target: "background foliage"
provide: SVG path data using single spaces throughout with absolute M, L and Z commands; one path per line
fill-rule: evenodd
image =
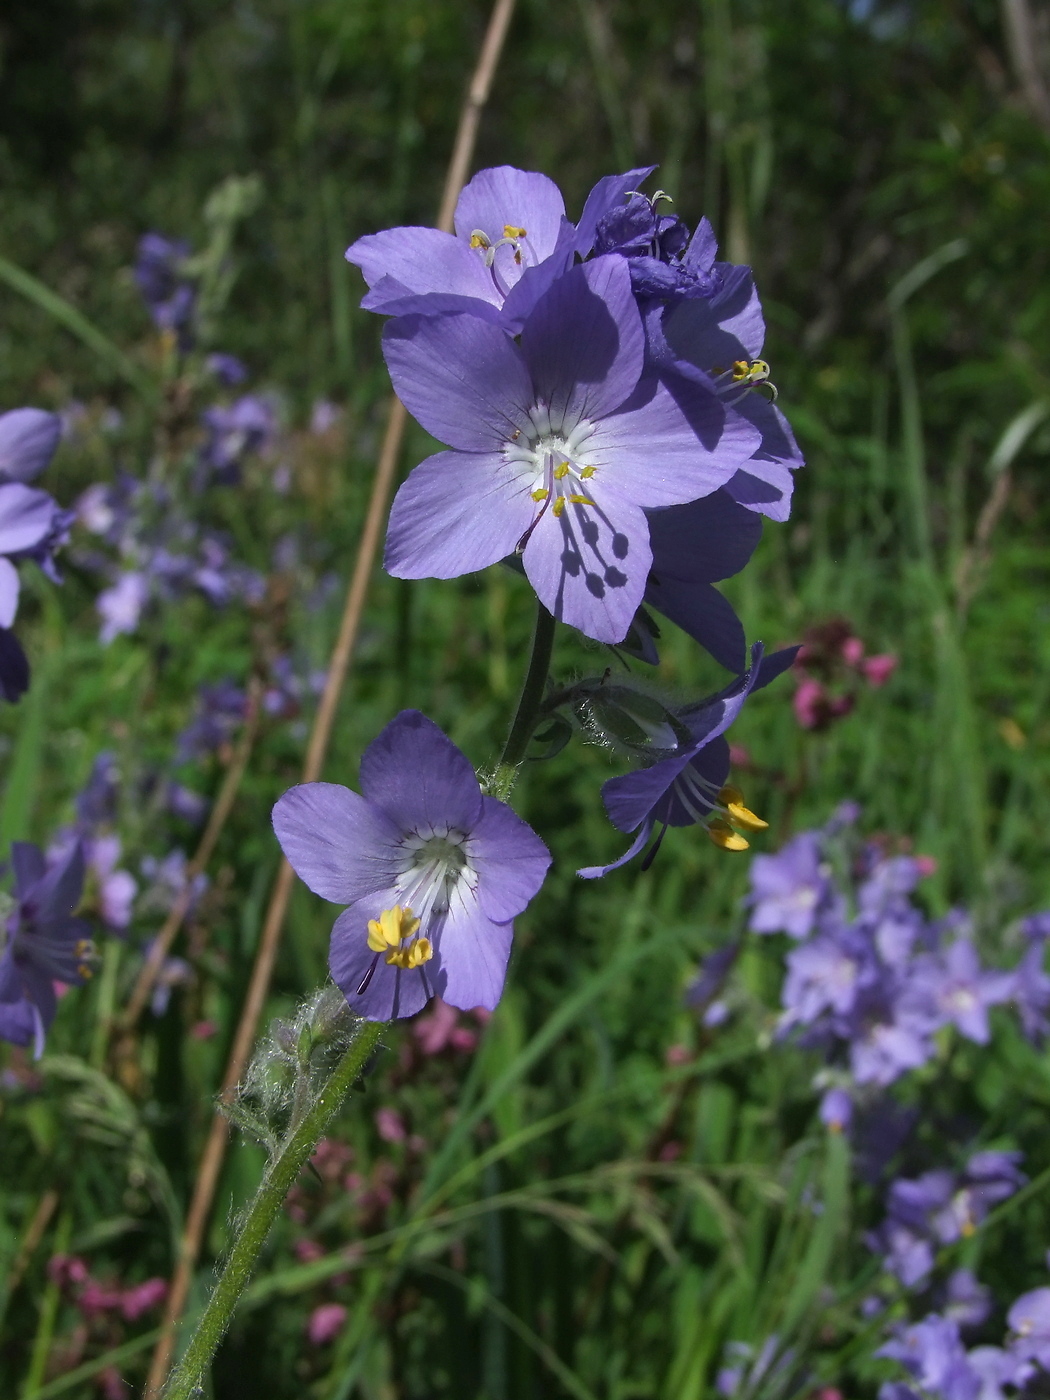
M 1039 486 L 1049 448 L 1048 136 L 1024 104 L 992 0 L 737 0 L 520 1 L 475 162 L 545 170 L 564 188 L 571 216 L 599 174 L 651 160 L 688 221 L 708 213 L 731 260 L 754 263 L 770 326 L 766 354 L 808 460 L 788 525 L 767 527 L 756 561 L 726 587 L 752 638 L 787 644 L 830 615 L 846 616 L 871 650 L 899 654 L 897 675 L 827 734 L 799 730 L 786 681 L 755 698 L 732 735 L 748 749 L 747 799 L 774 827 L 766 849 L 853 797 L 864 825 L 938 859 L 925 893 L 935 913 L 960 900 L 977 910 L 993 954 L 1018 914 L 1049 903 L 1047 509 Z M 699 1027 L 680 996 L 697 959 L 736 928 L 747 866 L 688 831 L 670 834 L 654 869 L 583 886 L 572 873 L 619 850 L 596 797 L 610 756 L 577 743 L 521 784 L 519 808 L 556 852 L 555 876 L 520 923 L 508 992 L 476 1052 L 425 1057 L 402 1026 L 339 1130 L 365 1186 L 347 1192 L 336 1174 L 303 1180 L 301 1219 L 287 1218 L 212 1377 L 217 1397 L 655 1396 L 684 1400 L 710 1393 L 726 1342 L 791 1338 L 805 1363 L 777 1383 L 787 1395 L 824 1383 L 870 1391 L 875 1336 L 853 1306 L 874 1266 L 859 1233 L 879 1212 L 875 1193 L 848 1180 L 843 1147 L 814 1121 L 813 1065 L 802 1052 L 768 1049 L 783 948 L 749 950 L 738 972 L 743 1011 L 718 1034 Z M 245 678 L 260 637 L 321 668 L 334 635 L 388 399 L 375 319 L 356 309 L 361 282 L 341 256 L 353 237 L 393 223 L 430 222 L 488 6 L 441 0 L 9 0 L 0 19 L 0 256 L 40 277 L 149 369 L 160 354 L 130 274 L 137 238 L 150 227 L 203 244 L 205 197 L 229 174 L 260 177 L 263 201 L 237 232 L 235 282 L 218 338 L 283 399 L 291 490 L 277 495 L 264 467 L 210 506 L 271 589 L 262 611 L 181 601 L 136 636 L 98 645 L 94 575 L 67 559 L 64 589 L 28 579 L 21 628 L 35 666 L 34 690 L 1 716 L 0 837 L 47 841 L 103 748 L 132 770 L 166 764 L 201 683 Z M 166 1273 L 278 856 L 265 814 L 301 766 L 300 731 L 274 724 L 256 750 L 203 902 L 180 947 L 196 978 L 143 1026 L 135 1076 L 118 1076 L 107 1053 L 107 1027 L 135 975 L 150 916 L 110 952 L 95 988 L 65 1003 L 41 1068 L 8 1053 L 0 1132 L 0 1264 L 18 1259 L 42 1191 L 56 1188 L 60 1207 L 6 1305 L 0 1364 L 4 1393 L 97 1395 L 95 1377 L 54 1389 L 78 1321 L 46 1274 L 47 1254 L 67 1250 L 128 1281 Z M 408 584 L 377 576 L 326 776 L 352 784 L 360 750 L 398 707 L 423 707 L 480 766 L 492 760 L 517 688 L 532 616 L 525 581 L 494 570 L 462 581 Z M 6 284 L 0 286 L 0 404 L 87 405 L 90 429 L 64 445 L 47 484 L 65 504 L 92 481 L 144 470 L 155 439 L 152 410 L 85 346 Z M 1001 1025 L 992 1052 L 948 1048 L 908 1169 L 940 1164 L 954 1140 L 1022 1147 L 1031 1177 L 1046 1165 L 1047 1060 Z M 1038 1195 L 972 1246 L 1004 1302 L 1042 1279 L 1047 1210 Z M 323 977 L 331 909 L 297 889 L 271 1008 L 277 1014 Z M 661 683 L 681 697 L 722 684 L 683 636 L 667 636 Z M 213 1258 L 260 1165 L 255 1147 L 231 1153 L 209 1243 Z M 306 1342 L 308 1313 L 330 1299 L 349 1307 L 344 1331 L 327 1347 Z M 129 800 L 121 829 L 134 855 L 163 854 L 148 813 Z M 343 407 L 341 427 L 320 439 L 304 429 L 317 398 Z M 556 658 L 563 674 L 606 662 L 566 635 Z M 385 1105 L 404 1115 L 411 1136 L 384 1142 L 373 1117 Z M 80 1346 L 87 1359 L 144 1333 L 144 1323 Z M 198 789 L 221 782 L 222 756 L 189 773 Z M 353 1255 L 310 1264 L 306 1238 L 326 1255 L 363 1238 Z M 428 451 L 426 435 L 411 429 L 403 469 Z M 130 1381 L 141 1376 L 143 1349 L 119 1364 Z M 206 1041 L 186 1033 L 205 1018 L 218 1028 Z

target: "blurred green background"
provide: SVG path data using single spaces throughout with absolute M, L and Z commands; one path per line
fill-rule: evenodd
M 773 823 L 766 850 L 848 798 L 862 805 L 862 826 L 936 857 L 933 913 L 961 899 L 978 911 L 991 946 L 1017 914 L 1050 902 L 1050 556 L 1043 493 L 1050 448 L 1050 36 L 1044 11 L 992 0 L 520 0 L 483 123 L 474 167 L 505 162 L 550 174 L 564 189 L 570 218 L 600 175 L 645 162 L 689 223 L 706 213 L 726 257 L 754 265 L 770 331 L 765 348 L 807 461 L 787 525 L 768 524 L 756 560 L 726 588 L 754 641 L 801 641 L 807 628 L 843 616 L 872 651 L 900 658 L 885 687 L 824 734 L 800 731 L 790 708 L 790 679 L 755 697 L 731 737 L 747 748 L 739 779 L 751 805 Z M 393 1049 L 344 1131 L 362 1163 L 403 1153 L 384 1228 L 398 1229 L 426 1164 L 376 1140 L 370 1115 L 387 1094 L 433 1146 L 461 1090 L 465 1104 L 511 1074 L 459 1148 L 475 1212 L 378 1268 L 359 1266 L 338 1293 L 352 1322 L 328 1349 L 302 1336 L 327 1284 L 265 1300 L 237 1325 L 216 1364 L 214 1394 L 221 1396 L 703 1396 L 728 1339 L 759 1342 L 777 1324 L 824 1357 L 822 1379 L 869 1384 L 852 1366 L 851 1322 L 827 1311 L 833 1279 L 845 1297 L 868 1265 L 837 1216 L 835 1236 L 821 1237 L 801 1202 L 811 1177 L 832 1190 L 836 1164 L 813 1125 L 806 1056 L 768 1054 L 778 960 L 764 951 L 744 963 L 748 1012 L 741 1025 L 712 1046 L 681 1007 L 681 988 L 699 953 L 726 939 L 746 886 L 746 860 L 715 851 L 693 830 L 671 834 L 647 875 L 621 871 L 596 887 L 572 874 L 620 849 L 598 802 L 605 752 L 579 743 L 526 775 L 517 805 L 557 858 L 544 893 L 521 921 L 509 991 L 476 1058 L 404 1068 L 404 1029 L 390 1033 Z M 242 559 L 285 582 L 290 600 L 278 630 L 285 646 L 323 667 L 350 573 L 388 399 L 377 319 L 357 310 L 362 285 L 344 247 L 360 234 L 398 223 L 432 223 L 466 85 L 488 17 L 488 6 L 447 0 L 7 0 L 0 15 L 0 256 L 53 288 L 145 368 L 157 366 L 157 344 L 130 273 L 138 236 L 149 229 L 203 243 L 208 193 L 229 175 L 258 175 L 261 203 L 237 231 L 237 278 L 221 324 L 221 348 L 282 396 L 293 489 L 276 496 L 264 472 L 212 505 Z M 52 1231 L 125 1274 L 165 1273 L 277 860 L 268 807 L 301 766 L 302 738 L 286 728 L 259 747 L 214 868 L 197 981 L 144 1030 L 142 1084 L 122 1094 L 123 1136 L 113 1127 L 69 1134 L 70 1095 L 108 1092 L 61 1078 L 26 1098 L 13 1095 L 1 1125 L 5 1251 L 15 1259 L 39 1198 L 42 1170 L 66 1202 Z M 33 691 L 17 709 L 4 708 L 0 836 L 47 841 L 102 747 L 132 763 L 163 762 L 191 711 L 196 685 L 245 677 L 258 622 L 234 607 L 179 603 L 136 636 L 100 648 L 93 605 L 99 582 L 73 561 L 63 590 L 28 578 L 20 626 L 36 668 Z M 352 784 L 361 749 L 398 707 L 419 706 L 446 728 L 479 766 L 492 762 L 524 667 L 532 620 L 524 581 L 497 571 L 452 582 L 397 583 L 377 573 L 326 776 Z M 146 469 L 155 428 L 147 405 L 69 332 L 0 280 L 0 406 L 119 408 L 120 427 L 65 444 L 46 482 L 65 505 L 88 483 Z M 1030 1153 L 1031 1173 L 1046 1154 L 1044 1057 L 1012 1040 L 952 1058 L 943 1120 L 990 1113 Z M 73 1326 L 44 1274 L 44 1247 L 12 1300 L 0 1350 L 6 1393 L 61 1366 L 60 1338 Z M 64 1003 L 51 1048 L 105 1065 L 105 1022 L 136 966 L 148 919 L 119 953 L 107 988 Z M 273 1002 L 276 1011 L 322 978 L 331 909 L 296 890 Z M 1006 1299 L 1042 1264 L 1042 1209 L 1035 1202 L 994 1242 Z M 677 699 L 718 687 L 724 678 L 683 636 L 667 635 L 660 682 Z M 221 1249 L 230 1203 L 243 1199 L 259 1169 L 251 1147 L 232 1152 L 209 1247 Z M 320 1205 L 317 1232 L 327 1249 L 364 1227 L 337 1195 Z M 659 1182 L 630 1166 L 655 1161 L 670 1113 L 688 1151 Z M 565 635 L 557 651 L 563 675 L 607 663 L 599 650 Z M 303 432 L 323 397 L 344 410 L 341 429 L 320 447 Z M 663 1064 L 672 1043 L 715 1058 L 693 1074 Z M 498 1162 L 469 1174 L 470 1154 L 493 1141 L 518 1141 Z M 289 1268 L 294 1227 L 286 1222 L 269 1266 Z M 804 1318 L 785 1301 L 799 1276 L 812 1281 Z M 141 855 L 142 813 L 124 812 L 125 839 Z M 191 1044 L 185 1027 L 205 1014 L 221 1033 Z M 410 430 L 403 471 L 429 450 L 424 433 Z M 296 539 L 298 564 L 274 563 L 280 539 Z M 518 1191 L 514 1205 L 484 1210 L 484 1201 Z M 94 1378 L 61 1393 L 96 1396 Z

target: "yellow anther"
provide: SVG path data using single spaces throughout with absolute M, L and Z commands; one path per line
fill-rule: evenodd
M 588 479 L 596 473 L 597 468 L 593 465 L 586 465 L 581 471 L 579 476 L 583 479 Z
M 747 380 L 750 375 L 750 366 L 748 362 L 743 360 L 738 360 L 732 364 L 732 377 L 734 382 L 741 382 Z
M 744 802 L 743 794 L 733 785 L 725 785 L 718 794 L 719 803 L 725 808 L 732 823 L 750 831 L 758 831 L 767 829 L 769 824 L 748 809 Z
M 531 491 L 531 497 L 533 500 L 538 502 L 546 500 L 550 494 L 548 490 L 541 488 Z
M 559 496 L 555 501 L 552 508 L 555 517 L 560 517 L 564 510 L 566 502 L 565 497 Z
M 555 478 L 560 480 L 565 478 L 570 473 L 570 467 L 568 461 L 563 461 L 554 468 L 553 474 Z
M 721 818 L 713 818 L 706 826 L 707 833 L 712 842 L 721 848 L 730 851 L 741 851 L 749 848 L 749 842 L 732 828 L 728 821 Z
M 763 360 L 754 360 L 750 367 L 750 377 L 753 382 L 768 379 L 770 372 L 770 368 L 767 362 Z
M 968 1218 L 961 1224 L 960 1233 L 963 1238 L 971 1238 L 976 1232 L 976 1227 L 972 1220 Z
M 586 505 L 593 506 L 594 502 L 584 495 L 578 494 L 570 494 L 567 499 L 571 504 Z
M 483 231 L 476 230 L 471 233 L 469 245 L 472 249 L 478 250 L 483 249 L 487 249 L 491 246 L 488 237 Z
M 504 238 L 513 239 L 518 239 L 526 237 L 527 230 L 523 227 L 506 224 L 503 227 Z
M 414 917 L 410 908 L 396 907 L 382 911 L 379 920 L 369 920 L 368 925 L 368 946 L 371 951 L 379 953 L 389 949 L 397 949 L 401 942 L 412 937 L 419 927 L 420 920 Z
M 385 960 L 387 964 L 410 970 L 418 967 L 432 958 L 433 950 L 429 939 L 424 937 L 416 940 L 405 948 L 393 949 L 386 954 Z
M 74 955 L 79 959 L 94 955 L 95 949 L 93 941 L 89 939 L 79 939 L 75 945 L 74 950 Z
M 85 980 L 90 980 L 94 974 L 93 969 L 82 963 L 77 966 L 78 975 Z

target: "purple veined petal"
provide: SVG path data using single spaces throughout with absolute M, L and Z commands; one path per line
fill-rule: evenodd
M 312 891 L 335 903 L 348 904 L 393 885 L 407 862 L 400 844 L 402 833 L 389 816 L 357 793 L 337 784 L 315 782 L 291 787 L 274 805 L 272 816 L 274 829 L 283 852 L 301 879 Z
M 746 666 L 747 649 L 743 626 L 729 601 L 710 583 L 695 582 L 689 583 L 671 577 L 663 578 L 657 584 L 651 575 L 644 594 L 645 603 L 672 621 L 702 646 L 720 664 L 732 671 L 738 672 Z
M 538 301 L 522 330 L 521 347 L 540 400 L 550 407 L 552 418 L 566 414 L 575 420 L 605 418 L 627 400 L 637 385 L 643 369 L 645 346 L 644 328 L 632 291 L 627 261 L 614 254 L 574 267 L 556 280 Z
M 361 305 L 364 309 L 391 316 L 419 315 L 430 316 L 454 314 L 469 314 L 494 323 L 501 320 L 501 312 L 494 304 L 480 299 L 445 292 L 417 293 L 411 291 L 392 278 L 383 277 L 362 300 Z
M 545 175 L 508 166 L 500 166 L 480 170 L 462 190 L 455 211 L 454 221 L 457 237 L 468 246 L 473 232 L 482 231 L 493 246 L 506 237 L 505 228 L 525 229 L 519 240 L 522 262 L 516 260 L 514 247 L 507 243 L 496 249 L 493 266 L 498 279 L 507 289 L 518 283 L 526 267 L 540 264 L 553 252 L 565 213 L 563 197 L 556 184 Z M 471 250 L 474 257 L 481 263 L 479 252 Z
M 650 540 L 653 556 L 653 572 L 663 583 L 671 578 L 684 583 L 722 581 L 740 572 L 754 553 L 762 534 L 762 526 L 753 513 L 735 501 L 724 488 L 693 502 L 648 513 Z
M 718 247 L 717 238 L 710 222 L 706 217 L 702 217 L 698 223 L 682 259 L 683 265 L 693 272 L 710 272 L 714 266 Z M 722 293 L 723 288 L 716 295 L 716 299 Z
M 597 879 L 626 864 L 642 851 L 650 839 L 653 829 L 653 823 L 651 819 L 646 819 L 642 824 L 634 840 L 628 850 L 616 860 L 606 865 L 580 868 L 576 872 L 578 877 L 586 879 Z
M 500 306 L 504 298 L 478 254 L 454 235 L 429 227 L 397 227 L 360 238 L 346 250 L 346 259 L 359 267 L 371 288 L 386 276 L 392 278 L 414 293 L 447 293 L 479 299 Z
M 454 891 L 450 907 L 439 932 L 435 933 L 436 967 L 431 984 L 446 1003 L 463 1010 L 481 1006 L 492 1011 L 501 998 L 512 943 L 513 927 L 510 922 L 495 922 L 484 913 L 474 893 L 461 884 Z
M 0 481 L 24 483 L 34 479 L 49 463 L 57 447 L 61 433 L 61 422 L 58 415 L 31 407 L 24 407 L 0 414 Z
M 622 174 L 603 177 L 595 185 L 589 193 L 576 229 L 575 249 L 583 259 L 593 248 L 598 221 L 611 209 L 624 201 L 625 197 L 647 179 L 657 167 L 650 166 L 632 169 Z
M 14 565 L 6 557 L 0 556 L 0 628 L 9 629 L 14 620 L 17 610 L 20 586 L 18 573 Z
M 551 864 L 551 853 L 533 830 L 504 803 L 486 796 L 482 800 L 482 817 L 473 829 L 467 847 L 468 857 L 478 875 L 477 896 L 482 913 L 494 922 L 505 923 L 521 913 L 541 887 Z
M 621 500 L 613 488 L 592 493 L 595 505 L 570 504 L 558 518 L 549 508 L 531 534 L 523 554 L 524 570 L 538 597 L 554 617 L 598 641 L 614 643 L 624 639 L 641 602 L 652 561 L 645 514 L 629 502 Z
M 603 476 L 615 476 L 617 488 L 636 505 L 652 508 L 687 503 L 710 494 L 727 483 L 760 443 L 760 432 L 731 409 L 727 409 L 715 395 L 675 375 L 672 391 L 667 382 L 648 375 L 622 409 L 598 423 L 586 446 L 587 462 L 596 466 L 595 487 Z
M 37 921 L 42 929 L 51 925 L 65 926 L 73 910 L 80 901 L 85 877 L 85 862 L 83 846 L 81 840 L 75 840 L 64 859 L 50 868 L 40 882 L 36 894 L 38 902 Z
M 430 960 L 422 969 L 400 969 L 386 963 L 384 956 L 375 954 L 368 946 L 368 921 L 379 916 L 383 909 L 392 908 L 398 903 L 396 891 L 389 889 L 352 905 L 337 918 L 332 930 L 329 953 L 329 966 L 333 979 L 343 993 L 351 1010 L 357 1015 L 371 1021 L 386 1021 L 414 1015 L 426 1005 L 434 990 L 435 959 Z M 359 991 L 374 964 L 374 970 L 365 991 Z
M 528 411 L 536 397 L 521 351 L 502 330 L 472 315 L 451 315 L 433 319 L 416 316 L 403 317 L 388 323 L 383 332 L 383 350 L 394 388 L 404 405 L 429 433 L 450 446 L 463 451 L 492 451 L 500 449 L 513 435 L 529 426 Z
M 0 1039 L 19 1046 L 29 1046 L 37 1037 L 37 1028 L 39 1024 L 39 1016 L 32 1004 L 23 998 L 9 1002 L 0 1001 Z
M 469 761 L 436 724 L 419 711 L 405 710 L 391 720 L 364 752 L 360 766 L 361 788 L 369 802 L 382 809 L 402 832 L 458 830 L 469 835 L 481 817 L 482 797 L 478 780 Z
M 734 405 L 736 411 L 753 423 L 762 435 L 762 441 L 755 454 L 759 459 L 795 468 L 804 466 L 805 462 L 787 418 L 776 405 L 767 400 L 759 389 L 743 395 Z
M 535 305 L 556 279 L 568 271 L 572 264 L 575 231 L 568 219 L 563 219 L 561 229 L 553 250 L 542 263 L 524 269 L 519 279 L 511 289 L 499 314 L 500 324 L 511 334 L 518 334 Z
M 509 465 L 501 453 L 467 453 L 448 451 L 431 456 L 417 466 L 398 490 L 390 512 L 384 563 L 387 572 L 398 578 L 453 578 L 488 567 L 511 554 L 539 508 L 529 493 L 530 480 L 522 478 L 520 465 Z
M 686 750 L 649 767 L 610 779 L 602 786 L 602 799 L 611 822 L 621 831 L 630 832 L 646 821 L 687 765 L 693 750 Z
M 41 542 L 51 531 L 57 509 L 54 500 L 47 493 L 16 482 L 0 485 L 0 554 L 10 554 L 29 549 Z

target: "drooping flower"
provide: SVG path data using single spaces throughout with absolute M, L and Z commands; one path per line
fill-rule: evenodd
M 752 646 L 751 668 L 714 697 L 680 711 L 678 717 L 692 736 L 692 742 L 651 766 L 607 781 L 602 788 L 603 801 L 612 824 L 623 832 L 638 832 L 629 849 L 617 860 L 605 866 L 586 867 L 576 872 L 584 879 L 599 878 L 641 853 L 659 823 L 663 829 L 646 861 L 651 862 L 667 828 L 701 824 L 712 841 L 724 849 L 743 850 L 749 845 L 736 828 L 752 831 L 764 829 L 767 824 L 748 810 L 739 791 L 726 785 L 729 772 L 729 747 L 724 735 L 741 710 L 750 692 L 767 684 L 783 670 L 795 654 L 792 648 L 763 659 L 762 644 Z
M 550 863 L 549 852 L 533 831 L 504 804 L 483 794 L 469 762 L 433 722 L 416 711 L 404 711 L 390 722 L 362 755 L 361 795 L 333 783 L 309 783 L 288 790 L 273 807 L 274 828 L 287 858 L 308 887 L 330 901 L 349 905 L 333 927 L 329 966 L 351 1008 L 366 1019 L 383 1020 L 415 1014 L 435 994 L 459 1009 L 493 1008 L 501 996 L 515 919 L 540 887 Z
M 569 271 L 544 294 L 524 325 L 520 347 L 496 327 L 469 315 L 399 318 L 385 328 L 384 348 L 395 390 L 426 429 L 453 448 L 429 458 L 414 470 L 395 498 L 388 530 L 386 568 L 396 577 L 455 577 L 480 569 L 520 550 L 526 575 L 549 612 L 599 641 L 618 642 L 626 635 L 646 587 L 652 561 L 645 509 L 692 501 L 719 488 L 754 448 L 755 431 L 714 395 L 684 382 L 671 391 L 644 373 L 644 335 L 623 259 L 606 257 Z
M 62 860 L 49 867 L 41 849 L 30 843 L 14 842 L 11 849 L 16 905 L 6 922 L 6 940 L 0 956 L 0 1038 L 22 1045 L 34 1044 L 36 1056 L 42 1053 L 45 1035 L 54 1017 L 57 1003 L 53 982 L 81 985 L 91 976 L 94 947 L 87 922 L 72 915 L 81 898 L 84 878 L 84 855 L 78 842 Z

